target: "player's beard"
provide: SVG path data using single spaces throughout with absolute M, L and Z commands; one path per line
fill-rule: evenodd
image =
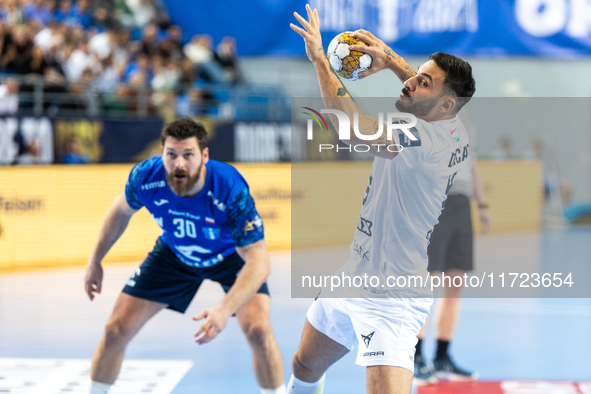
M 197 170 L 196 174 L 191 177 L 188 171 L 175 169 L 169 173 L 166 173 L 166 179 L 169 186 L 176 195 L 183 197 L 187 195 L 194 187 L 200 179 L 200 176 L 203 165 L 203 161 Z M 180 175 L 184 177 L 179 180 L 175 178 L 175 175 Z
M 396 108 L 401 112 L 411 113 L 412 114 L 419 118 L 423 117 L 429 114 L 431 111 L 437 104 L 439 97 L 423 97 L 417 98 L 409 97 L 409 93 L 405 88 L 401 91 L 407 96 L 400 99 L 395 103 Z

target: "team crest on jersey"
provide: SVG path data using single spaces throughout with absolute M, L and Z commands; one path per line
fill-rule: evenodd
M 215 240 L 219 238 L 220 233 L 220 229 L 216 228 L 208 227 L 203 227 L 202 230 L 206 239 L 211 240 Z

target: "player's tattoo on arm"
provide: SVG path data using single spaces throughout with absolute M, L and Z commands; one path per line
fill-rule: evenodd
M 411 66 L 403 59 L 403 58 L 399 57 L 395 60 L 399 67 L 397 68 L 401 71 L 396 72 L 396 73 L 399 78 L 403 83 L 408 79 L 413 77 L 417 75 L 417 71 Z
M 416 69 L 415 71 L 410 65 L 406 65 L 405 68 L 406 74 L 407 74 L 405 80 L 413 77 L 417 75 Z
M 385 48 L 384 51 L 384 52 L 386 56 L 386 60 L 387 62 L 395 58 L 395 55 L 393 51 L 389 48 Z
M 387 128 L 385 127 L 384 126 L 382 134 L 377 138 L 377 141 L 380 143 L 389 144 L 393 144 L 393 140 L 391 141 L 387 139 Z M 379 124 L 377 120 L 376 121 L 374 124 L 374 131 L 377 131 L 378 129 Z
M 349 92 L 340 79 L 337 73 L 331 68 L 331 70 L 337 78 L 338 82 L 340 83 L 341 87 L 338 88 L 337 93 L 336 93 L 338 97 L 343 97 L 349 94 L 349 96 L 351 96 L 350 93 Z M 350 97 L 354 102 L 355 100 L 351 97 Z

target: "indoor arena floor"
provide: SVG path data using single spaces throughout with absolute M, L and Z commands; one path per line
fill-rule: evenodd
M 442 384 L 413 390 L 419 394 L 476 393 L 494 394 L 591 393 L 591 299 L 464 299 L 452 352 L 459 365 L 480 371 L 480 384 Z M 91 303 L 83 292 L 83 268 L 9 274 L 0 276 L 0 393 L 88 393 L 88 371 L 89 361 L 117 296 L 138 263 L 105 265 L 105 279 L 102 294 Z M 224 295 L 220 287 L 207 281 L 202 287 L 185 315 L 165 310 L 150 321 L 129 346 L 120 381 L 112 394 L 173 393 L 255 394 L 259 392 L 252 370 L 250 350 L 233 318 L 222 334 L 211 343 L 199 347 L 192 341 L 199 324 L 191 320 L 191 316 L 217 303 Z M 298 345 L 310 299 L 290 299 L 290 253 L 273 253 L 272 258 L 272 274 L 268 282 L 272 295 L 272 324 L 284 359 L 286 380 L 290 373 L 290 358 Z M 559 242 L 545 242 L 543 256 L 563 256 L 561 248 L 568 247 L 570 256 L 591 262 L 591 228 L 538 233 L 518 233 L 510 235 L 490 235 L 477 240 L 476 259 L 485 258 L 488 250 L 512 248 L 512 256 L 540 256 L 540 251 L 528 250 L 529 240 L 541 237 Z M 365 369 L 355 365 L 355 352 L 351 352 L 328 371 L 324 394 L 365 392 Z M 433 354 L 432 332 L 425 346 L 425 353 Z

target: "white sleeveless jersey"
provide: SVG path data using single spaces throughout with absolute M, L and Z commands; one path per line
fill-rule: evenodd
M 389 287 L 385 281 L 387 277 L 416 276 L 427 278 L 427 248 L 431 233 L 445 204 L 447 194 L 459 169 L 468 162 L 469 144 L 467 132 L 458 117 L 447 120 L 428 122 L 418 119 L 417 126 L 409 129 L 418 140 L 413 142 L 399 129 L 394 142 L 404 148 L 394 159 L 374 158 L 372 171 L 364 196 L 359 219 L 350 248 L 350 257 L 342 269 L 343 273 L 352 277 L 356 275 L 378 276 L 381 280 L 378 287 L 366 286 L 352 289 L 355 293 L 364 297 L 380 296 L 395 297 L 431 297 L 429 285 L 423 288 L 412 285 L 404 289 L 396 286 Z

